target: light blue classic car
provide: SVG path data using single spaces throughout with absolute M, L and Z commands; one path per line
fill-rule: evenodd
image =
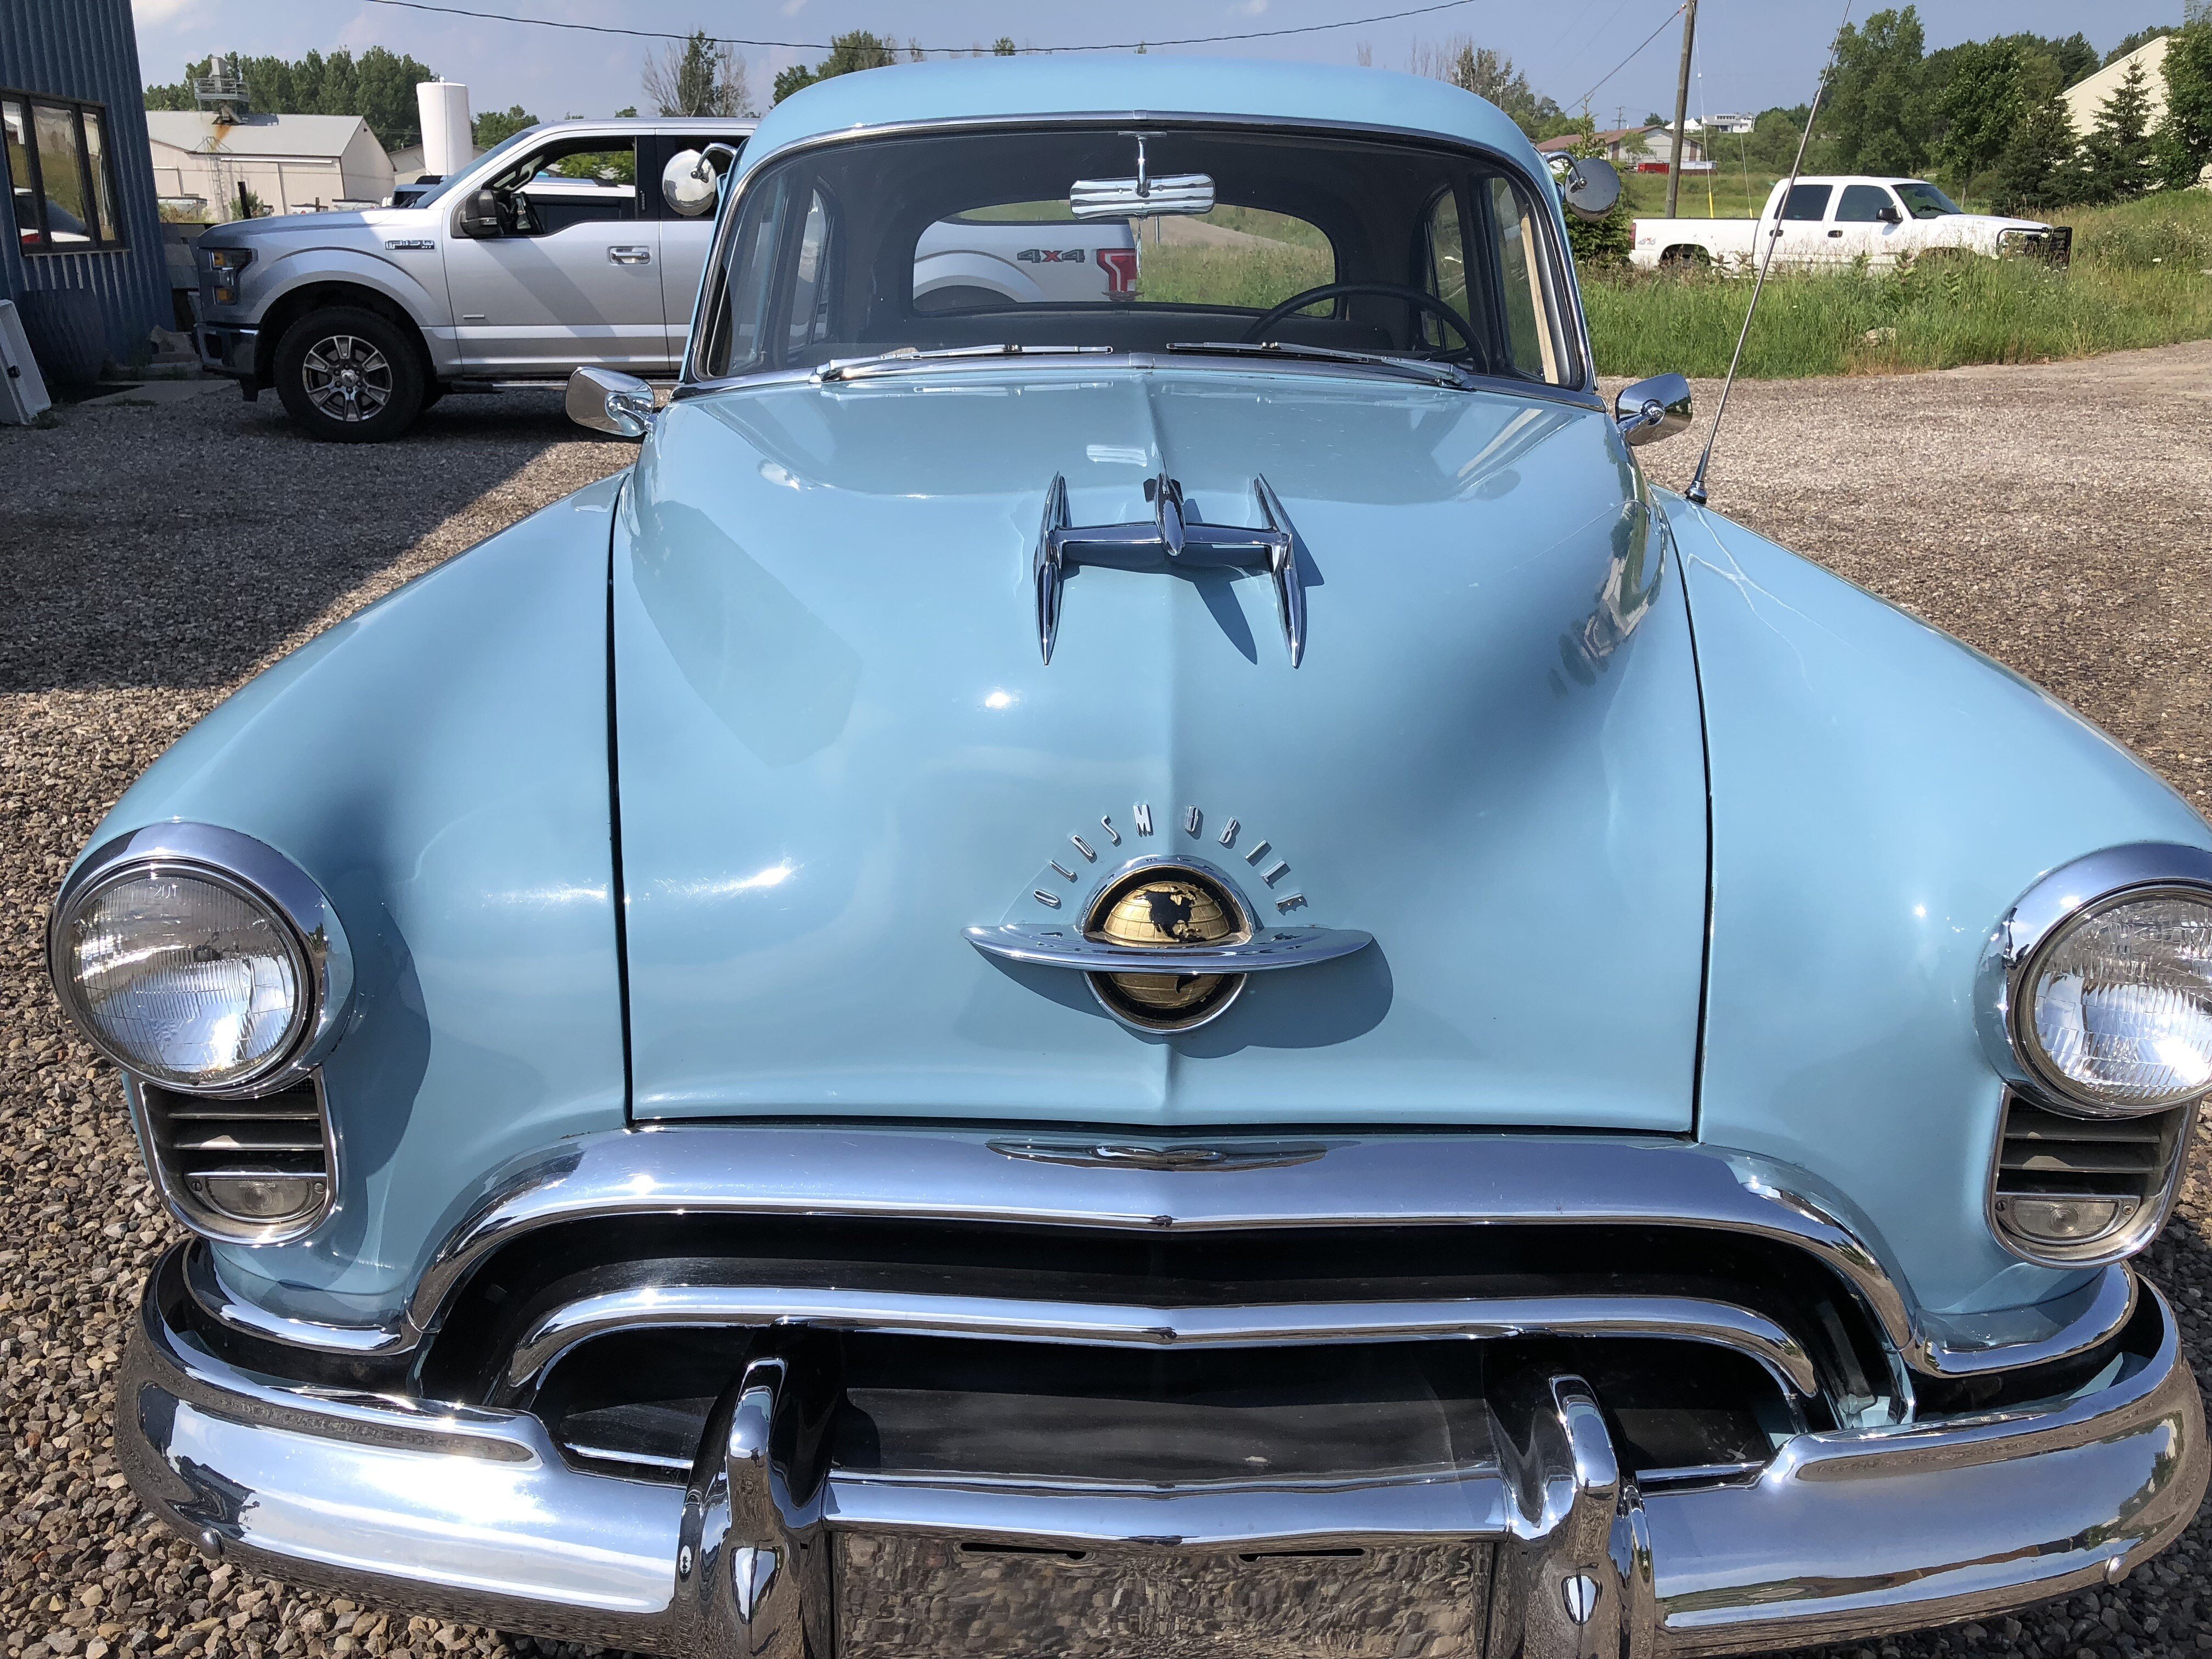
M 586 370 L 570 399 L 587 423 L 643 436 L 638 460 L 335 628 L 232 697 L 129 792 L 65 882 L 51 934 L 59 994 L 126 1079 L 147 1163 L 191 1239 L 155 1272 L 120 1381 L 117 1450 L 142 1499 L 210 1553 L 375 1602 L 673 1655 L 1573 1658 L 1735 1653 L 1960 1619 L 2118 1578 L 2177 1536 L 2206 1487 L 2204 1424 L 2171 1310 L 2127 1263 L 2163 1226 L 2212 1063 L 2212 832 L 2155 777 L 2061 705 L 1929 628 L 1644 478 L 1635 448 L 1686 420 L 1679 379 L 1598 396 L 1565 228 L 1600 169 L 1558 179 L 1498 111 L 1448 86 L 1370 71 L 1139 58 L 902 66 L 832 80 L 777 107 L 732 173 L 675 399 Z M 1096 221 L 1126 222 L 1103 299 L 915 289 L 915 249 L 1011 221 L 1038 264 L 1085 257 Z

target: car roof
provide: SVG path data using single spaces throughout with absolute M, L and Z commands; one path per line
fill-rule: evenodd
M 552 137 L 572 132 L 589 134 L 603 132 L 643 133 L 724 133 L 740 136 L 750 135 L 759 124 L 757 118 L 682 117 L 630 118 L 613 117 L 600 118 L 576 118 L 543 123 L 529 130 L 534 136 Z
M 1496 106 L 1443 81 L 1361 67 L 1147 54 L 1107 57 L 987 57 L 890 66 L 851 73 L 817 82 L 774 106 L 746 150 L 742 167 L 748 172 L 780 149 L 825 135 L 923 123 L 1076 114 L 1118 120 L 1226 117 L 1279 123 L 1285 127 L 1339 125 L 1422 133 L 1471 143 L 1516 158 L 1534 176 L 1546 177 L 1543 165 L 1525 134 Z

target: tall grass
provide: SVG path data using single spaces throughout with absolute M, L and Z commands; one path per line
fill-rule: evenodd
M 1156 303 L 1194 303 L 1267 309 L 1299 292 L 1332 281 L 1334 260 L 1327 247 L 1277 243 L 1236 247 L 1185 246 L 1146 246 L 1142 255 L 1140 292 L 1142 300 Z
M 2044 361 L 2212 337 L 2212 196 L 2161 195 L 2122 207 L 2075 214 L 2075 264 L 2057 270 L 2029 259 L 1931 258 L 1893 273 L 1854 267 L 1772 276 L 1745 352 L 1744 373 L 1766 378 L 1903 372 L 1964 365 Z M 1600 372 L 1638 376 L 1672 369 L 1705 377 L 1724 374 L 1751 291 L 1748 282 L 1704 271 L 1585 273 L 1583 289 Z

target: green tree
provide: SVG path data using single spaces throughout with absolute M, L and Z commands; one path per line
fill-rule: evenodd
M 1553 100 L 1534 91 L 1525 73 L 1516 69 L 1511 59 L 1492 47 L 1478 46 L 1471 38 L 1461 34 L 1435 45 L 1417 41 L 1410 56 L 1413 72 L 1446 81 L 1492 103 L 1509 116 L 1533 140 L 1577 130 Z
M 1871 14 L 1863 27 L 1844 25 L 1835 43 L 1836 67 L 1821 127 L 1832 143 L 1836 171 L 1915 174 L 1924 167 L 1932 115 L 1923 61 L 1924 32 L 1914 5 Z
M 744 61 L 733 46 L 715 40 L 703 31 L 694 31 L 680 46 L 671 41 L 658 57 L 647 58 L 642 73 L 642 90 L 660 115 L 678 117 L 732 117 L 753 114 Z
M 1938 136 L 1933 147 L 1933 163 L 1960 189 L 1996 164 L 2024 111 L 2022 50 L 2016 40 L 2001 39 L 1983 42 L 1967 42 L 1944 53 L 1948 74 L 1936 106 Z
M 891 42 L 868 31 L 858 30 L 833 36 L 830 55 L 815 66 L 793 65 L 776 74 L 773 88 L 773 101 L 780 102 L 795 92 L 818 81 L 855 71 L 891 65 L 898 61 L 897 51 Z M 1002 41 L 1011 54 L 1012 41 Z
M 386 150 L 408 148 L 421 141 L 415 86 L 437 77 L 425 64 L 374 46 L 356 58 L 349 50 L 341 49 L 326 57 L 313 50 L 300 60 L 229 54 L 222 62 L 222 72 L 244 77 L 249 87 L 249 108 L 263 113 L 322 113 L 360 116 Z M 182 82 L 146 88 L 145 102 L 148 108 L 198 108 L 192 82 L 217 71 L 213 58 L 186 65 Z
M 1012 57 L 1017 55 L 1017 47 L 1011 37 L 1002 36 L 994 40 L 992 49 L 992 55 L 997 56 Z
M 480 149 L 489 149 L 514 134 L 540 124 L 538 118 L 517 104 L 504 111 L 489 111 L 472 118 L 471 140 Z
M 2141 64 L 2131 64 L 2123 81 L 2100 106 L 2096 125 L 2080 149 L 2081 199 L 2090 202 L 2132 200 L 2156 186 L 2160 171 L 2150 129 L 2148 80 Z
M 1995 205 L 2000 213 L 2027 216 L 2045 214 L 2071 204 L 2077 181 L 2076 155 L 2079 147 L 2066 106 L 2056 88 L 2022 112 L 1998 161 Z
M 2185 188 L 2196 183 L 2203 168 L 2212 164 L 2212 0 L 2191 0 L 2184 26 L 2174 36 L 2164 59 L 2168 107 L 2157 135 L 2157 148 L 2165 184 L 2171 188 Z

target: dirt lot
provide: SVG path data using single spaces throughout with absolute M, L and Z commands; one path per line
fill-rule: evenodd
M 299 441 L 276 410 L 221 391 L 159 407 L 79 406 L 54 430 L 0 429 L 0 1210 L 13 1219 L 0 1233 L 0 1656 L 532 1653 L 533 1644 L 303 1594 L 208 1564 L 139 1514 L 111 1458 L 112 1374 L 145 1267 L 173 1234 L 137 1169 L 114 1075 L 64 1035 L 40 965 L 46 908 L 64 867 L 108 805 L 172 738 L 247 676 L 330 623 L 536 507 L 626 464 L 632 450 L 568 427 L 552 395 L 448 398 L 408 442 L 360 450 Z M 2201 808 L 2212 805 L 2212 690 L 2203 650 L 2212 577 L 2212 343 L 2073 364 L 1740 388 L 1712 477 L 1712 504 L 1966 638 L 2069 699 L 2160 769 Z M 2212 1651 L 2212 1599 L 2199 1607 L 2212 1531 L 2203 1518 L 2178 1547 L 2119 1587 L 2008 1619 L 1849 1650 L 1858 1659 L 1966 1651 L 2046 1658 Z M 2201 1376 L 2211 1375 L 2212 1204 L 2200 1142 L 2197 1176 L 2147 1267 L 2178 1302 Z M 1646 452 L 1656 477 L 1679 483 L 1695 460 L 1695 437 Z

